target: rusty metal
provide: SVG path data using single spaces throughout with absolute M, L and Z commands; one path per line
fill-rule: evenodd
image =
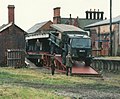
M 89 66 L 81 66 L 78 62 L 77 66 L 76 64 L 73 65 L 72 70 L 72 74 L 75 75 L 93 75 L 98 76 L 99 74 L 95 69 Z M 66 73 L 66 67 L 62 62 L 62 57 L 60 55 L 56 55 L 55 57 L 56 67 L 56 71 L 63 73 Z M 50 60 L 51 62 L 50 58 L 52 55 L 47 53 L 38 54 L 41 56 L 43 55 L 44 56 L 43 59 L 43 64 L 42 65 L 47 68 L 50 69 L 51 69 L 50 64 Z M 35 55 L 35 53 L 32 54 Z M 36 56 L 35 57 L 36 59 Z

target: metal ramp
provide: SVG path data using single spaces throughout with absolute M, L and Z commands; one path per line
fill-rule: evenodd
M 73 66 L 72 70 L 72 74 L 75 75 L 92 75 L 96 76 L 100 75 L 96 70 L 89 66 L 82 66 L 82 65 L 78 63 L 78 64 Z M 55 59 L 60 62 L 60 65 L 65 68 L 63 70 L 57 70 L 64 73 L 66 70 L 65 65 L 62 64 L 62 60 L 61 56 L 56 56 Z M 61 67 L 57 68 L 59 69 Z
M 61 40 L 51 33 L 50 34 L 50 38 L 47 40 L 49 40 L 54 44 L 59 47 L 60 47 L 60 44 Z
M 81 75 L 79 76 L 84 75 L 89 76 L 87 75 L 92 76 L 100 76 L 100 75 L 96 70 L 89 66 L 83 66 L 79 63 L 76 64 L 75 63 L 72 69 L 72 74 L 75 75 Z M 56 55 L 55 58 L 56 63 L 57 67 L 56 66 L 56 71 L 63 73 L 66 73 L 66 66 L 62 63 L 62 59 L 61 55 Z M 41 54 L 44 55 L 43 63 L 43 67 L 44 66 L 47 68 L 51 69 L 50 64 L 50 60 L 51 54 L 45 53 L 39 53 L 39 57 L 41 57 Z M 32 58 L 36 58 L 34 59 L 38 58 L 38 56 L 37 58 L 35 53 L 31 54 L 33 53 L 29 54 L 31 55 L 32 54 Z
M 99 73 L 94 70 L 94 69 L 89 66 L 90 67 L 86 66 L 88 67 L 84 66 L 80 66 L 82 67 L 78 66 L 80 67 L 73 66 L 72 73 L 76 75 L 78 74 L 83 75 L 98 75 Z

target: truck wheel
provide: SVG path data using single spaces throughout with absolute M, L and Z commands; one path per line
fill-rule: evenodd
M 85 62 L 85 66 L 90 66 L 91 63 L 90 60 L 86 60 Z

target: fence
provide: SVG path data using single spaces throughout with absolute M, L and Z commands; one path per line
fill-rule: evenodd
M 19 67 L 25 66 L 25 51 L 21 49 L 7 49 L 7 66 L 16 67 L 16 68 Z

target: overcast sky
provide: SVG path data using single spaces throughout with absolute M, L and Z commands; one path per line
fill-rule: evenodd
M 27 30 L 35 24 L 38 23 L 50 20 L 52 21 L 53 17 L 53 8 L 57 7 L 61 7 L 61 17 L 66 17 L 68 18 L 70 13 L 75 19 L 78 15 L 79 18 L 85 18 L 85 11 L 92 9 L 92 10 L 96 9 L 97 10 L 104 11 L 104 19 L 106 16 L 108 20 L 109 18 L 110 12 L 109 7 L 110 9 L 110 0 L 0 0 L 0 25 L 8 23 L 8 10 L 7 6 L 10 5 L 15 5 L 15 24 L 19 26 L 21 28 L 26 31 Z M 112 17 L 116 17 L 116 16 L 120 15 L 120 0 L 112 0 Z

